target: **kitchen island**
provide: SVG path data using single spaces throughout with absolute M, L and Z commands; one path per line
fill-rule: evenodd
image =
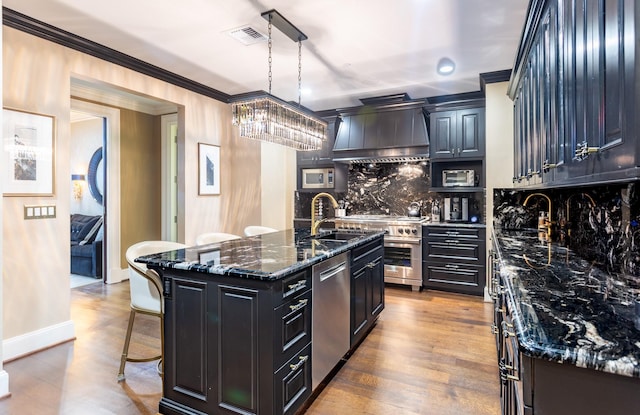
M 263 235 L 146 256 L 136 259 L 161 274 L 165 302 L 164 325 L 164 372 L 163 395 L 158 409 L 163 414 L 293 414 L 304 405 L 318 385 L 312 378 L 314 372 L 314 357 L 323 353 L 324 335 L 315 340 L 311 336 L 323 321 L 318 315 L 330 316 L 334 305 L 331 297 L 315 298 L 316 268 L 339 257 L 349 258 L 347 268 L 351 270 L 350 283 L 345 289 L 349 308 L 342 318 L 346 319 L 346 349 L 328 365 L 332 368 L 361 340 L 363 333 L 369 330 L 384 307 L 382 264 L 383 232 L 325 232 L 312 237 L 308 229 L 293 229 Z M 315 366 L 328 364 L 325 358 Z M 325 324 L 332 319 L 326 316 Z
M 538 230 L 504 230 L 494 229 L 493 244 L 494 253 L 491 292 L 496 303 L 493 331 L 496 335 L 499 368 L 502 385 L 502 400 L 503 414 L 522 413 L 569 414 L 620 414 L 637 413 L 640 403 L 640 325 L 636 308 L 640 287 L 638 277 L 612 273 L 578 256 L 568 247 L 546 242 Z

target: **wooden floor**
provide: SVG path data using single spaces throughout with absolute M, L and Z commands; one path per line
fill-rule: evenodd
M 492 306 L 479 298 L 428 291 L 416 293 L 402 287 L 386 287 L 386 308 L 370 334 L 306 411 L 310 415 L 364 414 L 379 415 L 421 414 L 494 415 L 499 413 L 499 388 L 494 341 L 489 329 L 492 313 Z M 129 311 L 128 282 L 111 285 L 97 283 L 72 289 L 71 317 L 76 325 L 77 340 L 5 364 L 4 368 L 9 374 L 11 397 L 0 400 L 0 414 L 14 415 L 83 414 L 115 414 L 119 415 L 156 414 L 161 394 L 161 382 L 154 362 L 126 365 L 126 382 L 118 383 L 116 377 Z M 141 316 L 136 319 L 137 336 L 132 340 L 131 353 L 153 353 L 159 347 L 157 318 Z

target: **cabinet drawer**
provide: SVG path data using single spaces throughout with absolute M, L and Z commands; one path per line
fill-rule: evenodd
M 374 250 L 379 249 L 382 251 L 381 245 L 379 239 L 372 242 L 362 246 L 354 248 L 351 252 L 351 261 L 352 267 L 357 265 L 358 262 L 367 259 L 366 257 L 371 254 Z M 376 254 L 379 256 L 382 254 Z
M 484 289 L 484 278 L 485 272 L 484 267 L 479 266 L 452 264 L 454 263 L 436 264 L 423 263 L 423 282 L 425 287 L 429 288 L 433 288 L 462 293 L 481 295 Z
M 296 295 L 301 292 L 305 291 L 311 287 L 311 272 L 307 270 L 292 275 L 284 278 L 281 281 L 282 296 L 283 300 L 284 300 Z
M 312 388 L 311 384 L 312 380 L 311 365 L 311 345 L 310 343 L 298 353 L 297 353 L 283 366 L 274 374 L 274 413 L 286 415 L 295 413 L 306 399 L 311 395 Z
M 423 245 L 423 260 L 430 262 L 461 262 L 474 265 L 485 265 L 485 241 L 450 239 L 444 239 L 438 238 L 436 239 L 427 239 Z
M 293 298 L 289 301 L 276 308 L 274 312 L 274 363 L 276 368 L 280 367 L 283 363 L 291 358 L 295 352 L 303 346 L 311 341 L 311 320 L 312 316 L 311 307 L 311 289 Z
M 454 238 L 462 240 L 485 240 L 485 228 L 474 228 L 450 226 L 425 226 L 423 229 L 423 238 Z

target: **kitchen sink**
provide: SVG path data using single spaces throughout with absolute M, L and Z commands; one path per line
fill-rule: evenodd
M 312 245 L 316 247 L 320 245 L 327 247 L 327 249 L 332 249 L 343 245 L 362 236 L 364 233 L 354 232 L 346 232 L 335 230 L 324 230 L 315 235 L 308 235 L 304 237 L 297 242 L 297 246 L 300 248 L 310 247 Z
M 362 235 L 356 233 L 334 232 L 329 233 L 324 233 L 316 235 L 313 238 L 317 240 L 324 241 L 349 241 Z

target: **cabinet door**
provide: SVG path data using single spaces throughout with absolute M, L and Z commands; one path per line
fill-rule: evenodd
M 540 105 L 539 135 L 540 141 L 540 157 L 539 164 L 540 168 L 537 173 L 536 183 L 545 182 L 551 182 L 553 179 L 553 170 L 544 168 L 544 166 L 550 164 L 552 159 L 552 131 L 555 127 L 552 123 L 551 105 L 556 86 L 553 82 L 552 72 L 551 51 L 551 11 L 552 5 L 543 18 L 540 28 L 538 54 L 539 64 L 537 73 Z
M 311 395 L 312 387 L 311 356 L 311 344 L 309 344 L 292 358 L 275 373 L 274 378 L 274 414 L 279 414 L 288 415 L 296 413 L 304 401 Z
M 514 126 L 515 130 L 514 137 L 514 169 L 513 182 L 520 186 L 526 175 L 525 166 L 526 147 L 525 146 L 526 140 L 528 139 L 526 125 L 526 110 L 525 103 L 526 97 L 522 87 L 514 103 Z
M 219 284 L 214 294 L 218 301 L 215 313 L 211 316 L 217 316 L 217 327 L 211 329 L 218 331 L 217 344 L 209 346 L 217 351 L 215 359 L 217 370 L 209 373 L 217 378 L 219 390 L 216 397 L 218 401 L 216 407 L 225 407 L 235 413 L 258 413 L 261 396 L 255 391 L 260 391 L 260 377 L 255 375 L 260 373 L 258 366 L 261 360 L 260 336 L 259 327 L 260 321 L 259 294 L 257 290 Z M 202 315 L 203 318 L 211 314 Z
M 431 113 L 431 126 L 432 134 L 430 138 L 430 157 L 433 159 L 444 159 L 454 157 L 454 148 L 457 148 L 455 135 L 457 134 L 457 116 L 456 111 L 444 111 L 444 112 Z
M 163 399 L 167 399 L 187 405 L 192 408 L 206 413 L 211 405 L 215 405 L 217 392 L 215 379 L 211 379 L 207 374 L 214 373 L 215 357 L 210 353 L 212 343 L 210 322 L 205 317 L 214 310 L 215 306 L 212 301 L 211 286 L 206 283 L 187 279 L 172 278 L 164 282 L 170 287 L 169 292 L 165 294 L 165 306 L 164 323 L 165 333 L 164 368 Z
M 457 117 L 456 125 L 457 133 L 457 138 L 453 147 L 456 156 L 463 157 L 483 157 L 485 152 L 484 150 L 485 124 L 485 108 L 474 108 L 472 109 L 458 110 L 456 115 Z
M 332 159 L 333 157 L 333 149 L 335 142 L 336 131 L 340 121 L 338 117 L 329 117 L 324 119 L 328 122 L 326 133 L 326 138 L 322 145 L 321 149 L 314 151 L 296 151 L 296 157 L 298 169 L 298 174 L 300 174 L 300 167 L 331 166 L 333 165 Z M 300 179 L 297 183 L 301 183 Z
M 369 302 L 369 313 L 372 323 L 375 318 L 384 308 L 384 265 L 382 257 L 382 249 L 378 249 L 371 258 L 370 265 L 367 271 L 369 275 L 368 277 L 370 281 L 371 291 Z
M 367 295 L 370 288 L 368 287 L 369 283 L 367 276 L 367 270 L 366 266 L 362 266 L 352 271 L 351 284 L 351 345 L 352 347 L 362 339 L 368 326 L 370 313 L 367 306 Z

